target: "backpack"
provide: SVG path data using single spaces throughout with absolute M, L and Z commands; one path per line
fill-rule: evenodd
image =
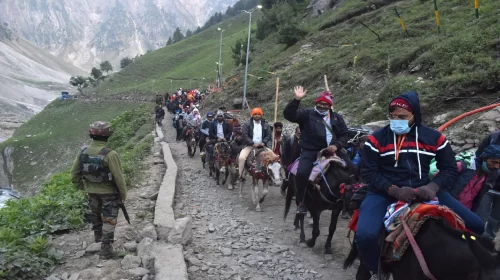
M 113 181 L 112 174 L 109 168 L 105 167 L 104 163 L 104 159 L 108 153 L 112 151 L 111 149 L 105 147 L 100 151 L 98 155 L 92 156 L 88 155 L 87 147 L 84 147 L 80 154 L 80 169 L 82 173 L 82 177 L 89 182 L 94 183 L 110 182 Z

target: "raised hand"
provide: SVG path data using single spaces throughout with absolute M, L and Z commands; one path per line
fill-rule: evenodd
M 295 99 L 300 100 L 305 97 L 305 96 L 307 92 L 307 90 L 303 90 L 305 89 L 301 86 L 296 86 L 295 88 L 294 86 L 295 98 Z

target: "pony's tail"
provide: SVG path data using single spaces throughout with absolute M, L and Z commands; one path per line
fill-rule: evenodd
M 357 247 L 354 243 L 351 247 L 351 249 L 346 259 L 345 260 L 343 265 L 343 269 L 346 269 L 352 266 L 355 260 L 358 258 L 359 254 Z
M 287 191 L 286 196 L 284 214 L 283 219 L 286 220 L 286 218 L 289 212 L 291 205 L 291 203 L 295 194 L 295 186 L 292 184 L 293 180 L 293 175 L 290 175 L 289 178 Z

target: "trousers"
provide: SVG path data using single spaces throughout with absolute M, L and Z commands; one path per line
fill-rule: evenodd
M 91 213 L 92 231 L 102 232 L 102 244 L 109 244 L 113 243 L 114 239 L 114 235 L 115 229 L 117 223 L 117 219 L 119 211 L 119 198 L 117 194 L 99 194 L 89 193 L 88 196 Z
M 389 205 L 397 201 L 385 193 L 374 192 L 370 190 L 361 205 L 359 211 L 358 226 L 354 241 L 357 247 L 362 261 L 365 268 L 372 272 L 377 272 L 378 268 L 378 264 L 381 252 L 381 247 L 378 243 L 379 235 L 382 231 L 383 227 L 383 219 Z M 438 199 L 440 204 L 448 207 L 464 220 L 466 227 L 477 234 L 482 234 L 484 231 L 484 223 L 479 217 L 464 206 L 457 200 L 451 196 L 448 192 L 440 190 L 437 194 Z
M 295 184 L 297 189 L 296 200 L 297 205 L 303 203 L 308 182 L 311 171 L 312 171 L 314 162 L 317 160 L 317 156 L 319 151 L 315 150 L 310 150 L 302 149 L 301 152 L 298 165 L 297 172 L 295 179 Z
M 478 208 L 475 213 L 486 223 L 485 230 L 484 234 L 492 239 L 494 239 L 500 228 L 500 197 L 496 195 L 490 193 L 486 193 L 481 200 Z

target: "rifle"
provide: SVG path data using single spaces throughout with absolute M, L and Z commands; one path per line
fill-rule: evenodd
M 121 198 L 120 192 L 118 188 L 118 187 L 114 181 L 112 181 L 112 183 L 115 193 L 118 194 L 119 204 L 119 205 L 123 212 L 123 214 L 129 225 L 130 223 L 131 225 L 129 216 L 124 204 Z

